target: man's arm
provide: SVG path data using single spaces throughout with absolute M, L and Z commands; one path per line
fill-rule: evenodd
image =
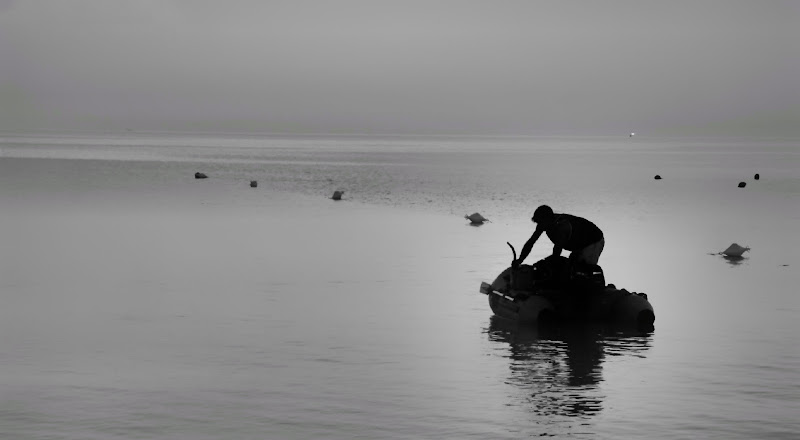
M 520 265 L 525 259 L 531 251 L 533 246 L 538 239 L 541 235 L 543 231 L 537 228 L 530 238 L 524 245 L 520 253 L 519 258 L 512 263 L 512 266 L 516 267 Z

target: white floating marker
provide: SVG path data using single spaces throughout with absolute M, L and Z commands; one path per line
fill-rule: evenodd
M 466 219 L 470 220 L 471 224 L 476 225 L 480 225 L 489 220 L 481 215 L 481 214 L 476 212 L 470 215 L 465 215 Z
M 742 257 L 743 253 L 751 249 L 748 247 L 742 247 L 736 243 L 732 243 L 728 248 L 721 252 L 723 255 L 730 257 Z

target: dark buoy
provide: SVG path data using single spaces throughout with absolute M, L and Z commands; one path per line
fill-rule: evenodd
M 759 180 L 760 178 L 760 176 L 757 172 L 754 176 L 755 181 L 756 180 Z
M 336 190 L 338 191 L 335 191 L 332 197 L 333 200 L 341 200 L 342 194 L 343 196 L 344 191 Z
M 657 175 L 653 178 L 656 180 L 660 180 L 663 178 L 659 175 Z
M 195 175 L 195 179 L 206 179 L 208 176 L 205 174 L 200 172 L 196 172 Z
M 744 188 L 746 185 L 746 183 L 744 182 L 740 182 L 738 185 L 739 188 Z
M 254 181 L 250 181 L 250 187 L 255 188 L 256 188 L 258 184 L 257 185 L 257 181 L 253 180 Z

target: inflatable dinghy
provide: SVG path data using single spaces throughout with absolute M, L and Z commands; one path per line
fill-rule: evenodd
M 490 309 L 499 317 L 523 323 L 541 325 L 557 325 L 561 323 L 604 323 L 621 329 L 652 330 L 655 318 L 654 310 L 645 293 L 638 293 L 616 288 L 613 284 L 606 285 L 601 266 L 596 265 L 572 264 L 566 257 L 550 256 L 532 265 L 521 265 L 516 268 L 508 267 L 491 284 L 483 282 L 479 292 L 488 295 Z

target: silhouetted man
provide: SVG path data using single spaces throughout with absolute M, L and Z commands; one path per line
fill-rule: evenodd
M 574 263 L 579 262 L 590 264 L 597 264 L 604 245 L 604 239 L 602 231 L 593 223 L 583 218 L 567 214 L 555 214 L 549 206 L 541 205 L 535 211 L 531 220 L 538 224 L 531 237 L 522 248 L 519 258 L 512 263 L 514 267 L 519 266 L 529 254 L 533 246 L 542 233 L 546 233 L 554 245 L 552 255 L 559 256 L 564 248 L 570 252 L 569 260 Z

